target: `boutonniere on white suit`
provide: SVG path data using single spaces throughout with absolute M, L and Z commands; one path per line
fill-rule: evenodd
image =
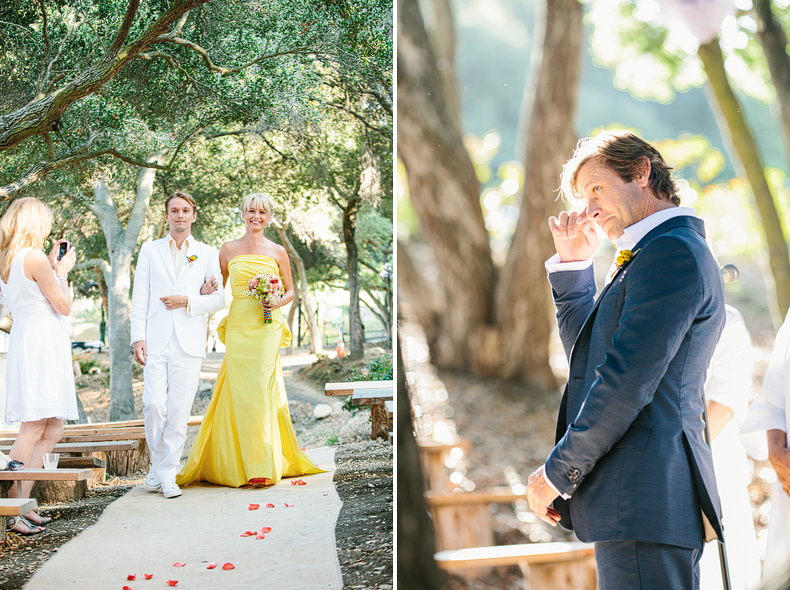
M 187 256 L 186 260 L 190 263 L 190 265 L 198 259 L 197 255 L 189 255 L 191 256 Z

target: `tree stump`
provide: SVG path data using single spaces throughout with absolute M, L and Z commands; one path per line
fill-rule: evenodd
M 137 448 L 132 450 L 116 451 L 110 451 L 103 453 L 106 457 L 106 472 L 113 475 L 128 475 L 143 470 L 148 471 L 151 462 L 150 451 L 144 438 L 140 439 Z
M 392 430 L 392 424 L 385 403 L 370 403 L 370 409 L 372 424 L 371 440 L 376 440 L 378 437 L 384 440 L 388 440 L 390 431 Z

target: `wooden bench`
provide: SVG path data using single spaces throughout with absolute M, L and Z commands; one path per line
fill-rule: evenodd
M 550 542 L 480 547 L 440 551 L 435 554 L 435 559 L 440 569 L 449 570 L 516 565 L 520 565 L 525 581 L 525 588 L 559 590 L 597 590 L 597 577 L 595 565 L 593 545 L 579 542 Z
M 59 468 L 54 470 L 38 469 L 23 469 L 16 471 L 0 471 L 0 481 L 9 481 L 16 482 L 18 491 L 21 487 L 21 481 L 50 482 L 74 482 L 74 487 L 71 493 L 71 497 L 75 500 L 82 498 L 87 490 L 87 482 L 93 475 L 92 469 L 63 469 Z M 32 490 L 31 495 L 35 495 L 35 490 Z M 80 486 L 80 482 L 84 482 Z
M 12 516 L 19 516 L 37 508 L 38 505 L 36 500 L 31 498 L 4 498 L 0 500 L 0 529 L 3 535 L 3 542 L 5 543 L 7 539 L 7 517 Z
M 382 438 L 390 441 L 391 426 L 393 415 L 394 380 L 384 380 L 382 381 L 363 381 L 325 384 L 325 396 L 352 396 L 352 405 L 369 405 L 372 424 L 371 439 Z
M 150 462 L 150 453 L 146 443 L 143 419 L 126 421 L 83 424 L 69 424 L 64 426 L 64 432 L 54 451 L 59 453 L 77 455 L 77 457 L 61 457 L 61 461 L 69 459 L 69 466 L 94 468 L 94 482 L 104 482 L 106 470 L 117 475 L 126 475 L 142 469 L 147 469 Z M 0 449 L 7 450 L 17 438 L 18 430 L 0 430 Z M 187 426 L 198 426 L 202 424 L 203 416 L 190 416 Z M 93 455 L 99 463 L 91 463 L 91 455 Z M 70 461 L 79 458 L 86 461 Z

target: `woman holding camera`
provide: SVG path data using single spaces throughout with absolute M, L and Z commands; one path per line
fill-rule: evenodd
M 61 241 L 55 244 L 48 258 L 42 250 L 44 240 L 51 231 L 53 216 L 49 206 L 34 198 L 28 197 L 14 201 L 0 221 L 0 286 L 4 304 L 11 312 L 13 319 L 6 365 L 6 401 L 5 422 L 21 422 L 19 433 L 9 454 L 12 459 L 24 463 L 26 467 L 39 468 L 43 467 L 43 454 L 51 452 L 63 433 L 63 420 L 78 418 L 71 354 L 69 316 L 72 303 L 67 277 L 76 260 L 74 248 L 68 248 L 62 257 L 58 257 Z M 35 534 L 45 530 L 40 526 L 52 520 L 32 511 L 21 517 L 8 517 L 8 528 L 22 534 Z M 20 491 L 14 484 L 9 491 L 9 497 L 29 497 L 33 482 L 23 482 Z

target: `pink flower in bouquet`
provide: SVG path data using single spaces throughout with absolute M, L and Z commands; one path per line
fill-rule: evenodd
M 259 281 L 259 276 L 254 276 L 248 283 L 248 290 L 250 291 L 254 291 L 257 289 Z

